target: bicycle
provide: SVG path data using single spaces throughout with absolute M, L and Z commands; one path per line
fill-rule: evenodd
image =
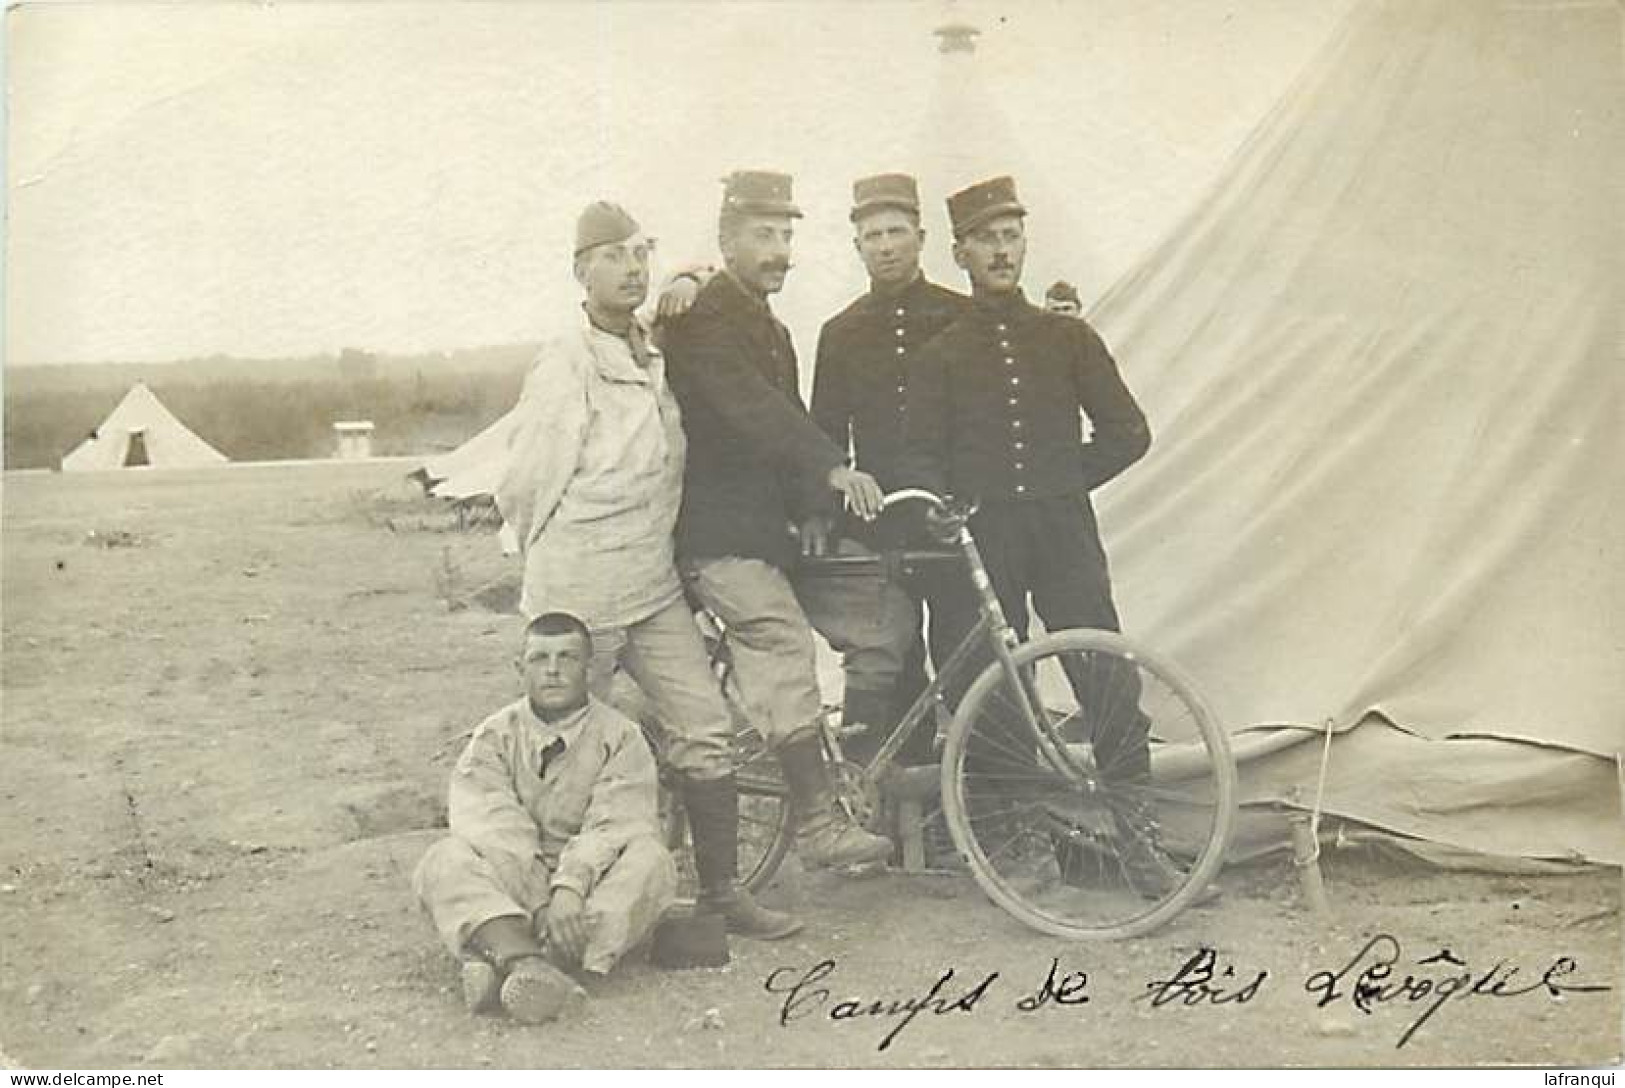
M 1236 811 L 1236 773 L 1226 734 L 1187 678 L 1173 665 L 1118 633 L 1080 629 L 1056 631 L 1022 642 L 1007 622 L 968 524 L 972 513 L 920 488 L 885 495 L 884 508 L 917 499 L 942 516 L 976 591 L 979 619 L 868 760 L 858 764 L 847 761 L 837 729 L 826 722 L 822 737 L 843 807 L 856 819 L 872 824 L 890 787 L 906 777 L 896 759 L 916 730 L 945 716 L 944 693 L 960 683 L 981 651 L 994 657 L 966 688 L 946 730 L 937 771 L 943 816 L 955 849 L 984 893 L 1018 920 L 1044 933 L 1071 939 L 1117 939 L 1143 934 L 1169 921 L 1205 892 L 1222 863 Z M 741 823 L 740 872 L 744 885 L 757 891 L 769 882 L 792 845 L 792 814 L 776 762 L 737 710 L 736 751 Z M 680 808 L 668 803 L 664 815 L 669 843 L 682 862 L 686 844 Z M 729 681 L 725 635 L 714 640 L 713 662 L 725 691 Z M 880 556 L 823 559 L 826 569 L 875 564 Z M 955 557 L 951 551 L 905 554 L 919 561 Z M 1148 881 L 1147 859 L 1161 871 Z

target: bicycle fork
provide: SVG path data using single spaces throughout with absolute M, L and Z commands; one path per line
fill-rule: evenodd
M 1038 688 L 1036 674 L 1017 665 L 1013 657 L 1020 644 L 1019 636 L 1009 625 L 977 546 L 967 526 L 960 526 L 957 542 L 964 554 L 972 583 L 981 600 L 982 611 L 990 628 L 990 641 L 995 657 L 1013 692 L 1018 708 L 1032 733 L 1042 757 L 1056 772 L 1078 781 L 1087 794 L 1098 791 L 1098 775 L 1092 751 L 1058 743 Z

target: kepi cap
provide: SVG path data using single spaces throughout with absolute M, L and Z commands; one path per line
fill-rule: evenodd
M 619 205 L 608 201 L 598 201 L 586 206 L 576 224 L 575 252 L 577 256 L 589 249 L 602 245 L 622 242 L 639 233 L 640 227 L 627 211 Z
M 748 214 L 787 216 L 801 218 L 803 213 L 793 202 L 791 175 L 770 171 L 738 170 L 723 179 L 724 189 L 723 210 Z
M 1008 176 L 1001 176 L 975 184 L 948 197 L 947 208 L 954 236 L 958 239 L 988 222 L 1003 215 L 1026 216 L 1026 210 L 1017 197 L 1014 180 Z
M 870 212 L 884 208 L 896 208 L 919 214 L 920 204 L 916 179 L 910 175 L 898 173 L 885 173 L 859 179 L 853 183 L 853 206 L 849 218 L 854 222 Z

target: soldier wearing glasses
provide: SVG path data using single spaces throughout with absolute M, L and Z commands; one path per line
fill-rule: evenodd
M 732 744 L 734 721 L 719 689 L 677 573 L 673 537 L 683 497 L 687 445 L 678 403 L 667 383 L 667 363 L 637 311 L 648 294 L 650 242 L 624 208 L 603 201 L 589 206 L 578 221 L 573 270 L 585 296 L 538 355 L 521 400 L 506 473 L 495 491 L 503 516 L 518 532 L 525 557 L 522 609 L 527 616 L 560 609 L 580 617 L 591 634 L 590 681 L 595 697 L 607 699 L 616 670 L 624 668 L 648 697 L 663 729 L 665 757 L 684 802 L 702 886 L 699 907 L 726 915 L 731 931 L 764 940 L 787 936 L 801 929 L 800 919 L 758 904 L 735 880 L 739 832 Z

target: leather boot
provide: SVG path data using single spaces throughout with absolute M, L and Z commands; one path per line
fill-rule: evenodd
M 1155 806 L 1149 799 L 1139 798 L 1114 814 L 1119 850 L 1118 856 L 1129 884 L 1142 897 L 1151 900 L 1161 900 L 1172 894 L 1187 876 L 1163 848 Z M 1222 898 L 1222 888 L 1215 882 L 1206 884 L 1188 903 L 1192 908 L 1211 904 Z
M 519 915 L 493 917 L 474 930 L 469 939 L 469 948 L 480 957 L 499 968 L 510 962 L 526 957 L 543 955 L 543 946 L 534 935 L 529 919 Z
M 894 847 L 889 839 L 871 833 L 856 824 L 837 806 L 817 736 L 808 732 L 781 746 L 778 755 L 790 793 L 790 800 L 798 827 L 797 850 L 804 863 L 815 866 L 856 866 L 885 860 L 891 856 Z
M 706 780 L 682 777 L 679 788 L 687 815 L 700 892 L 695 910 L 723 915 L 728 931 L 744 937 L 762 940 L 777 940 L 800 932 L 804 923 L 793 915 L 763 907 L 737 881 L 738 824 L 736 783 L 732 773 L 721 778 Z
M 1120 851 L 1118 855 L 1128 882 L 1144 898 L 1155 900 L 1164 898 L 1175 890 L 1179 883 L 1179 875 L 1161 849 L 1160 830 L 1152 803 L 1139 798 L 1113 814 Z
M 465 1004 L 471 1013 L 484 1014 L 501 1010 L 524 1023 L 542 1023 L 555 1018 L 570 1000 L 585 995 L 580 986 L 548 961 L 543 945 L 534 935 L 529 920 L 518 916 L 499 916 L 480 925 L 470 937 L 469 948 L 472 955 L 461 963 L 461 981 Z

